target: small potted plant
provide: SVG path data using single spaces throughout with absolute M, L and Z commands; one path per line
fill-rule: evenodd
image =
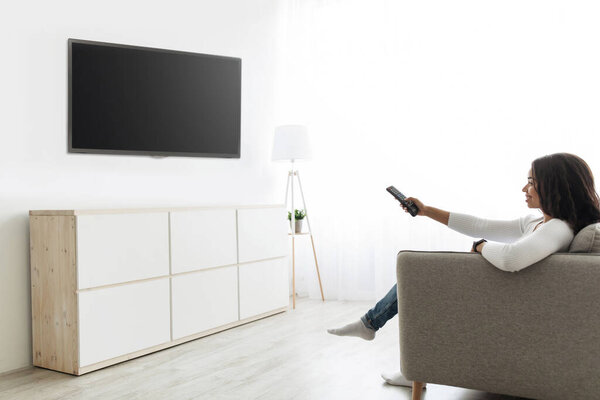
M 306 213 L 304 209 L 300 210 L 296 209 L 294 214 L 295 220 L 295 233 L 297 234 L 302 232 L 302 220 L 306 217 Z M 288 211 L 288 219 L 290 222 L 290 229 L 292 228 L 291 225 L 291 213 L 292 212 Z

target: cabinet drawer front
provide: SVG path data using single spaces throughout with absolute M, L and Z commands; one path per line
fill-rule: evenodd
M 240 319 L 243 319 L 289 305 L 288 267 L 285 258 L 270 260 L 254 263 L 239 265 L 240 314 Z
M 237 276 L 237 266 L 233 266 L 181 275 L 172 278 L 173 339 L 177 339 L 224 325 L 238 320 L 238 299 Z
M 237 264 L 236 239 L 236 220 L 235 209 L 226 209 L 224 210 L 188 211 L 171 212 L 171 248 L 172 272 L 176 273 L 212 267 Z
M 87 215 L 77 216 L 77 238 L 78 284 L 80 289 L 168 275 L 169 267 L 168 213 L 146 213 Z
M 283 256 L 288 254 L 288 240 L 287 236 L 288 228 L 288 224 L 286 211 L 284 207 L 279 207 L 275 208 L 245 209 L 238 209 L 238 232 L 239 254 L 239 263 Z
M 170 319 L 169 278 L 155 280 L 82 292 L 78 294 L 79 305 L 80 366 L 85 366 L 164 343 L 170 341 Z

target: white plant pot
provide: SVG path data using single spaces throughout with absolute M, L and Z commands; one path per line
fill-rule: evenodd
M 297 234 L 302 232 L 302 224 L 303 220 L 295 220 L 295 233 Z M 290 230 L 291 228 L 291 224 L 292 224 L 290 220 Z

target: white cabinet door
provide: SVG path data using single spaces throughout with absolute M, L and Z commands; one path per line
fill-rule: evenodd
M 286 211 L 284 207 L 279 207 L 275 208 L 238 209 L 238 227 L 239 263 L 277 257 L 288 255 L 288 224 Z
M 85 366 L 164 343 L 170 341 L 170 319 L 169 278 L 155 280 L 87 291 L 79 293 L 80 366 Z
M 240 319 L 244 319 L 279 308 L 289 306 L 288 270 L 286 262 L 287 258 L 276 259 L 240 265 L 239 270 L 240 314 Z
M 238 299 L 237 276 L 237 266 L 232 266 L 180 275 L 172 278 L 173 339 L 177 339 L 211 329 L 238 320 Z
M 189 211 L 171 212 L 171 247 L 172 273 L 176 273 L 218 266 L 237 264 L 236 233 L 236 220 L 235 209 Z
M 168 213 L 141 213 L 85 215 L 77 216 L 77 248 L 78 270 L 78 287 L 81 289 L 154 277 L 169 275 Z

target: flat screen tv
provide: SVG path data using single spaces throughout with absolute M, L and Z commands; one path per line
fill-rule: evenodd
M 240 158 L 241 106 L 241 59 L 237 58 L 169 50 L 69 39 L 69 152 L 80 153 L 135 154 L 162 156 L 186 156 L 232 158 Z

